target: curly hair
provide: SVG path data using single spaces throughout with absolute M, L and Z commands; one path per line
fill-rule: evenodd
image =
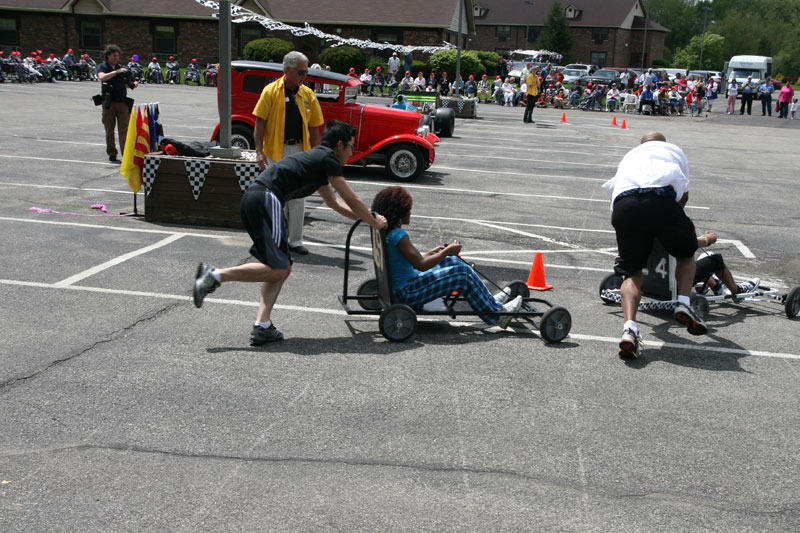
M 403 220 L 411 210 L 413 200 L 409 192 L 401 186 L 394 186 L 385 188 L 377 193 L 373 200 L 371 209 L 375 212 L 384 216 L 387 220 L 388 229 L 392 229 L 400 226 Z

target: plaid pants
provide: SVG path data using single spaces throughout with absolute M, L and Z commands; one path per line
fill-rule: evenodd
M 470 266 L 457 257 L 449 256 L 440 264 L 424 272 L 400 290 L 395 292 L 395 297 L 397 301 L 416 308 L 436 299 L 447 297 L 455 290 L 463 296 L 473 310 L 494 312 L 501 311 L 502 306 L 493 296 L 480 278 Z M 494 324 L 498 317 L 494 316 L 479 316 L 486 324 Z

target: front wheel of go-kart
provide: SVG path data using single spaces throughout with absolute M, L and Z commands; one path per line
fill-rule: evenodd
M 382 311 L 379 320 L 379 328 L 382 335 L 388 340 L 392 342 L 402 342 L 411 337 L 414 333 L 416 328 L 417 320 L 416 314 L 412 308 L 404 304 L 393 304 Z
M 568 335 L 571 328 L 571 316 L 567 309 L 557 306 L 549 309 L 543 314 L 540 323 L 540 333 L 543 339 L 549 343 L 558 343 Z
M 793 318 L 797 316 L 800 311 L 800 286 L 795 287 L 787 294 L 785 302 L 785 312 L 788 318 Z
M 524 300 L 524 298 L 530 298 L 530 290 L 525 282 L 518 280 L 510 282 L 507 286 L 510 292 L 509 299 L 513 299 L 518 296 L 522 296 Z
M 395 180 L 407 182 L 415 180 L 421 174 L 424 169 L 424 159 L 420 149 L 411 144 L 398 144 L 389 149 L 386 154 L 385 167 L 388 174 Z

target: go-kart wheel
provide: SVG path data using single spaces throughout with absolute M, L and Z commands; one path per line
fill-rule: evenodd
M 613 290 L 619 290 L 623 281 L 622 277 L 614 273 L 611 273 L 604 277 L 599 286 L 599 295 L 602 301 L 607 304 L 611 304 L 618 303 L 617 300 L 610 298 L 604 294 L 604 291 Z
M 709 315 L 709 302 L 704 296 L 693 293 L 690 296 L 690 301 L 692 309 L 699 315 L 701 319 L 706 320 Z
M 525 282 L 518 280 L 514 280 L 506 286 L 510 289 L 510 295 L 509 299 L 513 299 L 520 295 L 524 298 L 530 298 L 530 290 L 527 286 Z
M 415 331 L 417 322 L 416 314 L 412 308 L 404 304 L 393 304 L 382 311 L 379 320 L 379 327 L 380 331 L 385 338 L 392 342 L 403 342 L 412 336 Z
M 568 334 L 571 328 L 571 316 L 567 309 L 558 306 L 548 309 L 542 316 L 539 329 L 542 337 L 547 343 L 557 343 L 564 339 Z
M 377 280 L 373 278 L 362 283 L 357 290 L 357 296 L 374 296 L 374 299 L 359 299 L 358 302 L 362 309 L 370 311 L 379 311 L 382 307 L 378 294 L 378 285 Z
M 800 311 L 800 286 L 795 287 L 787 294 L 785 304 L 785 311 L 788 318 L 793 318 L 797 316 Z

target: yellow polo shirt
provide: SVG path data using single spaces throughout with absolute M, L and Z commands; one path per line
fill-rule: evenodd
M 263 143 L 263 152 L 270 158 L 276 161 L 282 159 L 284 140 L 285 108 L 286 100 L 284 85 L 284 76 L 264 88 L 252 114 L 266 121 Z M 303 121 L 303 152 L 311 148 L 309 128 L 322 126 L 325 122 L 319 102 L 314 93 L 308 86 L 301 85 L 295 97 Z
M 539 92 L 539 80 L 537 75 L 533 72 L 528 74 L 526 81 L 526 95 L 538 96 Z

